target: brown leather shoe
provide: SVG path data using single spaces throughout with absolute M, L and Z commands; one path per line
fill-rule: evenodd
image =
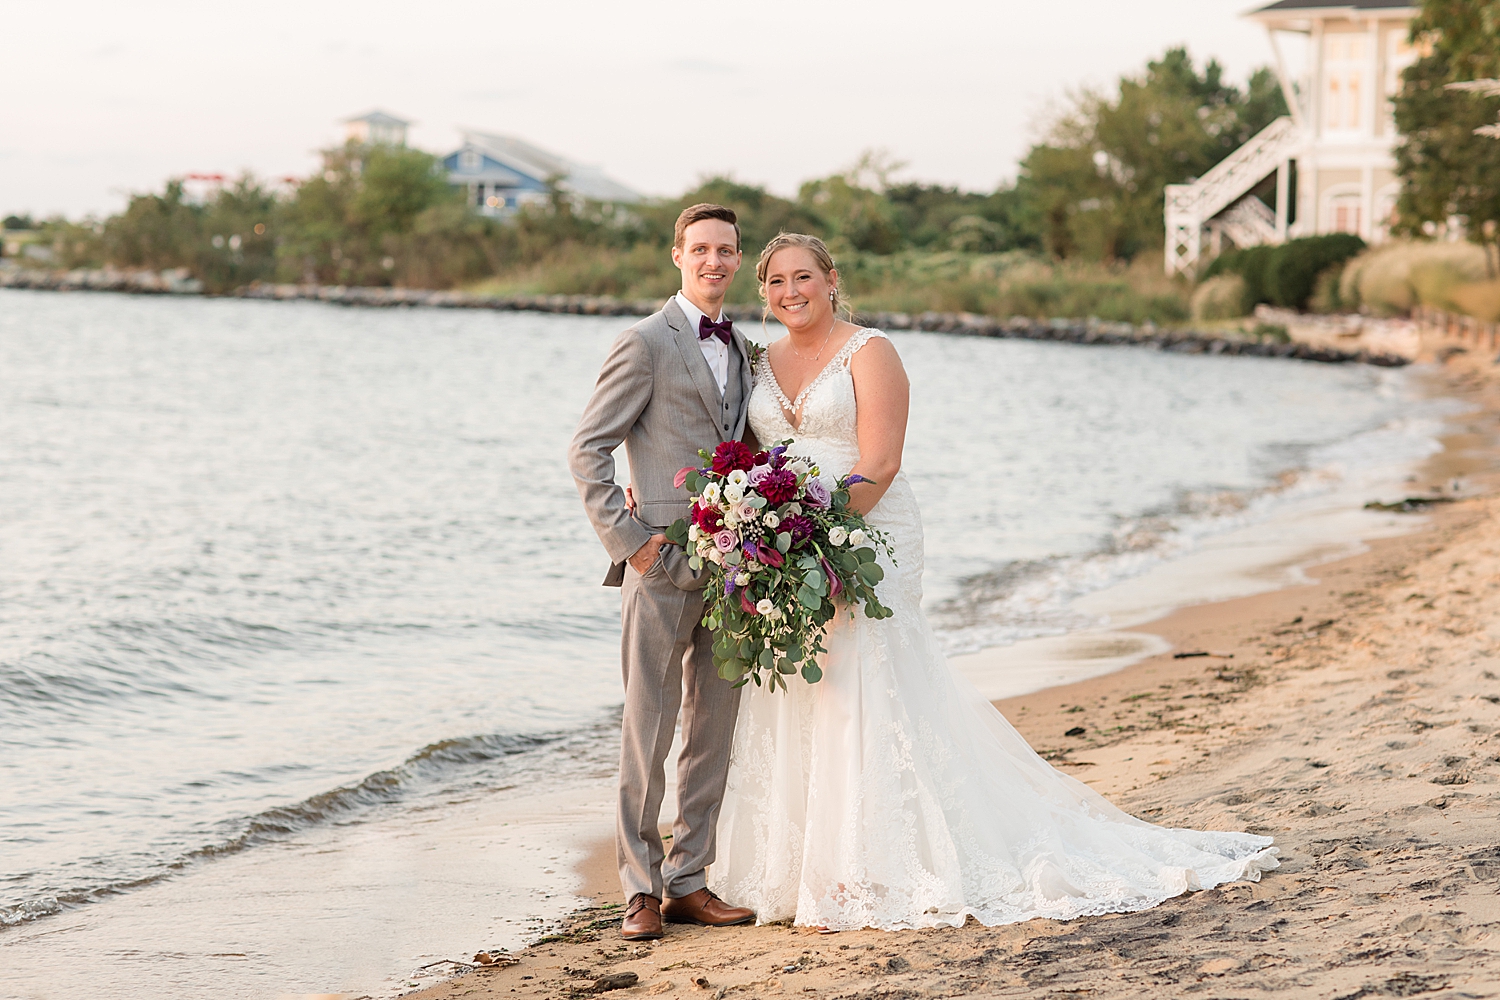
M 627 906 L 621 929 L 621 937 L 626 940 L 650 940 L 662 938 L 663 934 L 660 900 L 644 893 L 636 893 Z
M 754 911 L 747 908 L 730 906 L 705 887 L 684 897 L 666 899 L 661 907 L 661 915 L 667 922 L 693 924 L 708 926 L 728 926 L 746 923 L 756 918 Z

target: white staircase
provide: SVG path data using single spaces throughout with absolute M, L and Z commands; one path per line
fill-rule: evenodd
M 1281 236 L 1278 231 L 1276 212 L 1254 195 L 1246 195 L 1208 225 L 1218 227 L 1238 248 L 1281 242 Z
M 1285 236 L 1285 223 L 1258 199 L 1241 200 L 1252 188 L 1271 173 L 1284 168 L 1304 144 L 1304 135 L 1291 117 L 1284 116 L 1276 120 L 1192 184 L 1166 186 L 1166 244 L 1165 265 L 1168 274 L 1191 273 L 1196 270 L 1203 248 L 1204 232 L 1211 220 L 1239 246 L 1281 242 Z M 1284 181 L 1279 187 L 1282 205 L 1286 202 Z M 1215 218 L 1230 209 L 1221 219 Z

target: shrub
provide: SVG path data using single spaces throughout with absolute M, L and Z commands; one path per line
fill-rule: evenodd
M 1272 249 L 1265 276 L 1266 291 L 1272 304 L 1286 308 L 1305 309 L 1314 291 L 1318 276 L 1330 266 L 1343 263 L 1365 249 L 1365 242 L 1355 234 L 1335 233 L 1293 240 Z
M 1237 318 L 1246 315 L 1249 310 L 1246 299 L 1247 287 L 1245 279 L 1240 274 L 1219 274 L 1202 282 L 1192 295 L 1190 303 L 1192 319 L 1200 321 L 1211 321 Z
M 1296 239 L 1280 245 L 1266 245 L 1231 251 L 1222 255 L 1210 265 L 1204 277 L 1213 277 L 1227 273 L 1239 274 L 1245 281 L 1248 307 L 1265 302 L 1285 308 L 1305 309 L 1314 291 L 1318 276 L 1329 267 L 1349 259 L 1364 249 L 1365 243 L 1357 236 L 1339 233 Z
M 1402 242 L 1389 243 L 1367 251 L 1346 264 L 1340 280 L 1339 295 L 1343 308 L 1381 315 L 1405 314 L 1418 304 L 1461 309 L 1451 297 L 1453 290 L 1465 284 L 1484 281 L 1486 274 L 1485 254 L 1483 248 L 1467 243 Z
M 1322 314 L 1331 314 L 1345 311 L 1340 291 L 1340 283 L 1345 266 L 1343 262 L 1326 267 L 1317 277 L 1313 294 L 1309 302 L 1309 311 Z

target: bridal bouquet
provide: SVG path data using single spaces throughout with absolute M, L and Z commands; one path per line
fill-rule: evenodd
M 864 480 L 856 474 L 831 482 L 809 460 L 788 455 L 786 443 L 756 454 L 741 442 L 722 442 L 714 452 L 700 451 L 705 467 L 681 469 L 675 482 L 693 495 L 689 518 L 680 519 L 667 530 L 667 539 L 686 548 L 695 571 L 709 565 L 703 625 L 717 633 L 713 648 L 714 662 L 721 676 L 739 686 L 750 680 L 786 690 L 785 676 L 798 672 L 811 684 L 822 678 L 815 654 L 825 651 L 821 640 L 839 599 L 878 620 L 892 615 L 874 593 L 884 573 L 876 561 L 876 546 L 891 552 L 883 535 L 849 507 L 849 487 Z

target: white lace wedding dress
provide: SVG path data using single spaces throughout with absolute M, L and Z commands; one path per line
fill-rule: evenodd
M 1270 838 L 1241 833 L 1162 828 L 1129 816 L 1080 782 L 1049 766 L 974 688 L 950 669 L 920 606 L 924 540 L 919 511 L 907 479 L 898 475 L 868 519 L 890 534 L 897 562 L 881 559 L 886 575 L 878 593 L 895 615 L 885 620 L 840 616 L 829 629 L 823 679 L 812 686 L 792 677 L 788 693 L 747 686 L 741 701 L 709 885 L 732 904 L 753 907 L 762 922 L 794 918 L 796 923 L 837 929 L 957 926 L 970 915 L 987 925 L 1143 909 L 1190 890 L 1258 877 L 1278 864 Z M 796 439 L 792 453 L 812 457 L 826 474 L 843 476 L 857 463 L 856 403 L 849 359 L 880 331 L 864 330 L 854 336 L 796 401 L 786 399 L 763 353 L 756 367 L 748 417 L 760 442 Z M 785 414 L 801 407 L 800 427 L 793 429 Z

